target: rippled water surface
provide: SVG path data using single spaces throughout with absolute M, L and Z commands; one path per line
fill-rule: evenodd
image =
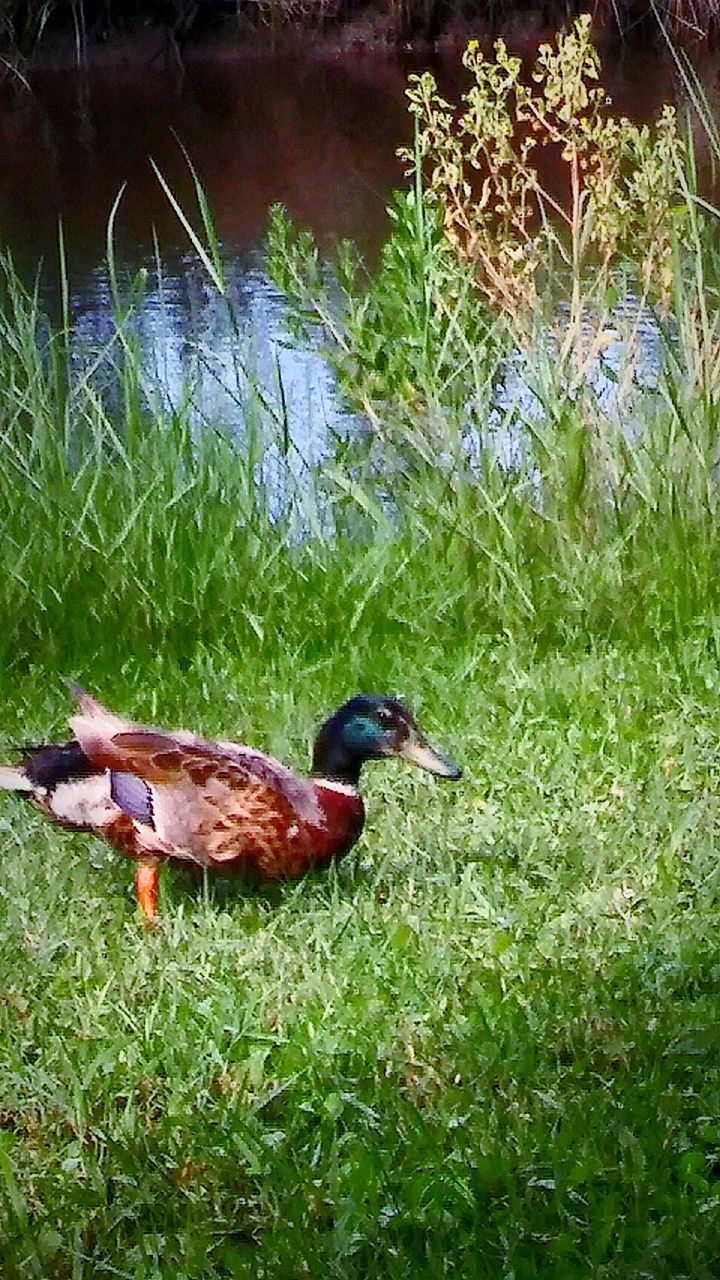
M 61 218 L 67 251 L 76 349 L 93 349 L 113 332 L 112 297 L 104 260 L 107 219 L 119 189 L 126 184 L 116 221 L 115 248 L 120 272 L 130 276 L 147 267 L 147 283 L 136 321 L 148 371 L 158 374 L 166 396 L 176 402 L 191 382 L 196 414 L 238 426 L 244 414 L 240 364 L 263 386 L 268 402 L 290 421 L 294 441 L 310 459 L 330 432 L 348 426 L 327 367 L 312 349 L 298 350 L 287 342 L 282 299 L 263 270 L 262 245 L 269 206 L 278 201 L 329 250 L 338 239 L 351 235 L 371 258 L 376 254 L 386 231 L 385 202 L 403 175 L 394 151 L 408 136 L 403 69 L 389 62 L 335 62 L 258 57 L 193 63 L 184 70 L 155 64 L 39 72 L 30 92 L 7 89 L 0 103 L 0 234 L 27 279 L 42 265 L 42 297 L 52 310 L 58 302 L 58 223 Z M 186 210 L 197 207 L 184 150 L 190 156 L 208 196 L 227 268 L 233 324 L 227 306 L 218 299 L 152 169 L 151 156 Z M 162 261 L 162 277 L 156 271 L 155 236 Z
M 299 349 L 287 341 L 282 300 L 263 269 L 262 244 L 269 206 L 278 201 L 329 250 L 339 238 L 351 236 L 372 261 L 387 233 L 386 202 L 404 177 L 395 151 L 410 140 L 411 126 L 404 99 L 407 67 L 383 57 L 345 55 L 341 58 L 225 57 L 190 62 L 183 71 L 159 62 L 37 72 L 30 92 L 5 82 L 0 99 L 0 235 L 28 279 L 41 267 L 42 295 L 50 310 L 58 306 L 57 227 L 61 219 L 67 251 L 77 351 L 96 348 L 113 330 L 112 298 L 104 261 L 107 216 L 122 185 L 126 183 L 116 222 L 116 260 L 129 278 L 142 266 L 149 273 L 136 321 L 147 368 L 172 403 L 190 390 L 198 417 L 240 426 L 245 412 L 242 365 L 260 384 L 272 410 L 289 422 L 293 440 L 308 459 L 325 448 L 328 434 L 353 428 L 336 396 L 332 375 L 314 349 Z M 186 209 L 195 207 L 185 148 L 207 192 L 227 265 L 235 327 L 200 265 L 153 172 L 151 156 Z M 660 58 L 616 60 L 606 73 L 606 85 L 619 111 L 648 118 L 674 93 L 670 69 Z M 435 69 L 449 95 L 459 92 L 458 60 Z M 551 168 L 543 177 L 551 190 L 560 180 Z M 157 275 L 154 236 L 164 265 Z

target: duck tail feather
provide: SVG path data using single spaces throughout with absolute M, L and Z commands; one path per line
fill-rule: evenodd
M 90 716 L 97 715 L 107 716 L 108 711 L 98 700 L 93 697 L 77 682 L 69 678 L 66 682 L 69 689 L 83 713 Z

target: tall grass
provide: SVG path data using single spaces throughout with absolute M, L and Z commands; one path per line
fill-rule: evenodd
M 473 130 L 501 101 L 468 100 L 462 130 L 450 105 L 434 99 L 423 76 L 410 94 L 414 109 L 429 102 L 411 165 L 415 183 L 392 207 L 393 228 L 377 272 L 368 277 L 349 246 L 340 252 L 335 285 L 328 287 L 310 238 L 293 232 L 278 209 L 270 226 L 270 267 L 295 304 L 299 324 L 309 316 L 326 327 L 329 353 L 346 393 L 369 418 L 379 447 L 347 451 L 347 476 L 374 484 L 396 508 L 403 531 L 441 540 L 443 570 L 464 584 L 456 602 L 468 628 L 509 632 L 552 644 L 571 634 L 644 643 L 653 635 L 677 639 L 698 627 L 716 644 L 718 524 L 717 408 L 720 397 L 717 302 L 720 271 L 714 209 L 697 195 L 693 149 L 667 139 L 673 120 L 665 119 L 656 138 L 624 121 L 608 124 L 609 148 L 617 146 L 625 128 L 630 142 L 602 159 L 607 172 L 616 166 L 618 192 L 598 208 L 579 185 L 572 198 L 566 238 L 544 217 L 529 218 L 527 202 L 544 196 L 533 184 L 527 152 L 501 193 L 487 200 L 487 173 Z M 500 184 L 514 165 L 511 131 L 500 168 L 488 171 Z M 615 228 L 615 196 L 628 214 L 620 236 Z M 574 170 L 589 171 L 588 159 L 580 154 Z M 609 210 L 608 239 L 600 225 Z M 592 245 L 609 245 L 604 259 Z
M 174 658 L 194 643 L 242 643 L 281 633 L 298 654 L 340 625 L 353 632 L 374 594 L 392 584 L 392 615 L 412 626 L 413 616 L 430 611 L 448 634 L 511 634 L 554 645 L 570 634 L 643 643 L 660 633 L 675 638 L 697 628 L 714 638 L 717 595 L 716 413 L 718 390 L 715 252 L 697 227 L 677 274 L 674 316 L 652 329 L 662 364 L 654 390 L 637 386 L 638 311 L 592 315 L 593 334 L 617 333 L 625 344 L 620 368 L 606 374 L 610 408 L 587 380 L 569 387 L 551 335 L 539 330 L 531 348 L 520 356 L 504 323 L 488 317 L 413 194 L 396 207 L 396 226 L 376 281 L 355 295 L 334 323 L 344 347 L 339 370 L 346 389 L 370 415 L 371 433 L 338 446 L 332 464 L 305 471 L 279 517 L 262 477 L 262 455 L 275 440 L 258 404 L 248 404 L 248 435 L 241 446 L 220 428 L 194 432 L 189 405 L 170 411 L 147 388 L 132 337 L 119 331 L 97 358 L 103 379 L 71 361 L 66 334 L 52 331 L 6 261 L 0 327 L 0 424 L 4 465 L 0 472 L 1 606 L 7 622 L 0 639 L 5 667 L 37 661 L 68 671 L 81 643 L 89 656 L 109 649 L 126 657 L 148 646 Z M 108 610 L 118 618 L 117 632 L 107 635 Z M 113 375 L 114 395 L 100 390 Z
M 236 628 L 244 626 L 235 593 L 239 583 L 256 581 L 255 563 L 269 517 L 254 451 L 241 455 L 226 435 L 211 428 L 194 438 L 188 405 L 169 411 L 148 390 L 130 329 L 118 332 L 86 368 L 72 362 L 64 333 L 52 333 L 40 313 L 36 298 L 25 293 L 6 259 L 0 336 L 1 436 L 4 462 L 0 479 L 4 565 L 2 606 L 8 622 L 3 638 L 3 658 L 8 665 L 34 654 L 48 661 L 83 634 L 91 646 L 106 629 L 108 602 L 118 611 L 119 643 L 169 645 L 181 650 L 187 628 L 202 619 L 208 637 L 227 626 L 230 611 Z
M 426 230 L 418 227 L 412 195 L 376 279 L 350 296 L 341 346 L 333 349 L 347 391 L 372 416 L 383 460 L 395 458 L 373 481 L 399 501 L 402 526 L 442 540 L 442 562 L 463 584 L 460 607 L 470 628 L 523 631 L 550 640 L 574 631 L 642 641 L 659 632 L 678 634 L 696 625 L 713 630 L 718 597 L 715 568 L 718 546 L 716 466 L 718 384 L 715 250 L 696 240 L 692 250 L 694 275 L 679 267 L 673 317 L 653 319 L 636 298 L 626 309 L 587 307 L 587 375 L 572 383 L 558 356 L 557 335 L 539 327 L 528 347 L 520 351 L 507 324 L 485 315 L 461 266 L 453 271 L 444 245 L 424 257 Z M 604 366 L 599 353 L 610 340 L 619 348 L 619 365 Z M 372 462 L 350 458 L 350 471 L 372 477 Z M 398 299 L 413 299 L 426 287 L 430 296 L 403 310 Z M 649 359 L 651 386 L 642 386 L 642 364 Z M 324 316 L 332 300 L 320 298 L 316 314 Z M 288 280 L 280 264 L 277 278 Z
M 195 426 L 190 394 L 170 410 L 147 378 L 133 328 L 133 296 L 115 291 L 118 310 L 114 332 L 92 357 L 77 360 L 70 334 L 52 327 L 5 258 L 0 297 L 0 555 L 0 607 L 5 620 L 0 639 L 0 663 L 11 679 L 35 667 L 46 673 L 116 669 L 156 656 L 169 667 L 182 667 L 200 647 L 224 652 L 249 646 L 277 659 L 278 636 L 299 667 L 311 666 L 330 638 L 343 633 L 350 645 L 368 610 L 385 634 L 413 632 L 414 593 L 412 568 L 434 541 L 428 531 L 352 483 L 339 457 L 335 469 L 294 464 L 282 424 L 248 391 L 244 432 L 233 435 L 220 424 Z M 440 573 L 423 600 L 455 629 L 454 602 L 459 593 Z M 376 599 L 394 585 L 394 605 L 380 618 Z M 265 464 L 270 453 L 286 462 L 277 481 Z
M 606 635 L 638 645 L 661 634 L 673 642 L 696 630 L 716 644 L 717 560 L 718 249 L 695 192 L 692 152 L 678 181 L 684 216 L 668 213 L 671 310 L 651 309 L 630 261 L 610 278 L 585 274 L 568 317 L 557 305 L 567 277 L 550 275 L 530 329 L 490 310 L 468 263 L 445 238 L 437 204 L 427 199 L 417 158 L 414 186 L 391 207 L 392 232 L 373 278 L 346 246 L 330 284 L 308 237 L 295 235 L 278 212 L 270 224 L 270 263 L 299 316 L 324 323 L 343 390 L 368 416 L 369 431 L 337 446 L 331 463 L 305 468 L 299 481 L 288 467 L 282 513 L 262 475 L 267 450 L 287 455 L 286 426 L 271 423 L 259 400 L 248 396 L 245 433 L 240 443 L 222 429 L 195 430 L 189 399 L 170 410 L 148 384 L 132 327 L 133 293 L 114 284 L 116 328 L 90 364 L 74 359 L 66 304 L 63 324 L 53 330 L 5 257 L 0 282 L 0 546 L 6 571 L 0 580 L 0 604 L 8 621 L 0 640 L 6 668 L 37 662 L 68 670 L 81 641 L 87 653 L 128 657 L 148 646 L 177 661 L 195 643 L 263 642 L 279 633 L 298 655 L 342 626 L 350 640 L 379 593 L 393 595 L 388 625 L 411 628 L 416 615 L 430 612 L 449 640 L 463 633 L 525 636 L 542 645 Z M 108 636 L 108 610 L 118 617 L 117 631 Z

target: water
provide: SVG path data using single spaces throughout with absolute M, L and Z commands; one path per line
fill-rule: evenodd
M 189 63 L 183 72 L 156 62 L 37 72 L 31 93 L 5 85 L 0 98 L 0 234 L 26 279 L 41 273 L 41 295 L 51 313 L 59 311 L 58 223 L 61 219 L 68 263 L 76 358 L 80 360 L 110 339 L 113 329 L 112 295 L 104 260 L 107 219 L 119 189 L 126 184 L 116 221 L 115 250 L 121 278 L 130 280 L 142 267 L 148 274 L 134 320 L 148 379 L 167 404 L 189 397 L 198 422 L 221 423 L 239 431 L 246 427 L 249 386 L 257 388 L 270 415 L 288 434 L 298 456 L 311 463 L 325 454 L 330 440 L 355 428 L 338 397 L 332 374 L 311 341 L 302 349 L 288 341 L 283 300 L 263 269 L 262 244 L 269 206 L 282 202 L 295 223 L 311 230 L 325 251 L 347 235 L 372 263 L 387 232 L 386 204 L 392 190 L 404 181 L 396 150 L 410 141 L 411 124 L 403 97 L 408 66 L 382 57 L 219 56 Z M 151 156 L 186 210 L 197 210 L 184 148 L 198 172 L 211 206 L 228 274 L 230 311 L 214 290 L 151 168 Z M 673 93 L 670 65 L 655 57 L 614 62 L 606 72 L 606 85 L 618 111 L 649 119 Z M 437 69 L 444 92 L 458 95 L 463 74 L 457 61 Z M 558 191 L 559 173 L 549 168 L 542 176 L 550 191 Z M 157 271 L 156 244 L 163 263 Z
M 27 280 L 41 271 L 41 297 L 56 317 L 59 309 L 58 223 L 61 219 L 67 256 L 76 359 L 83 360 L 112 337 L 112 293 L 104 261 L 107 218 L 122 184 L 126 184 L 116 220 L 115 249 L 120 279 L 130 280 L 142 268 L 148 276 L 135 319 L 147 371 L 168 403 L 189 395 L 196 418 L 243 429 L 247 418 L 249 380 L 258 386 L 271 416 L 288 425 L 296 451 L 312 464 L 334 435 L 352 430 L 353 421 L 338 400 L 331 372 L 311 344 L 300 350 L 288 343 L 283 300 L 263 269 L 262 245 L 269 207 L 279 201 L 298 224 L 310 229 L 327 252 L 344 235 L 356 240 L 370 260 L 377 254 L 386 230 L 385 203 L 403 173 L 394 151 L 408 139 L 409 124 L 403 101 L 404 74 L 398 65 L 383 60 L 374 65 L 259 57 L 191 63 L 183 75 L 170 67 L 138 65 L 45 71 L 33 84 L 33 93 L 7 93 L 0 105 L 0 235 Z M 209 198 L 228 275 L 228 304 L 217 297 L 151 167 L 151 156 L 183 206 L 200 225 L 186 151 Z M 156 244 L 162 261 L 162 274 L 157 271 Z
M 184 254 L 188 243 L 154 176 L 148 158 L 153 157 L 183 204 L 192 204 L 192 183 L 180 144 L 186 148 L 207 191 L 221 237 L 229 250 L 241 256 L 261 243 L 268 207 L 282 201 L 296 222 L 311 229 L 324 246 L 345 235 L 357 237 L 364 248 L 378 247 L 385 230 L 384 206 L 389 190 L 400 181 L 402 169 L 393 152 L 410 134 L 403 100 L 404 71 L 386 60 L 374 64 L 257 57 L 224 61 L 219 59 L 191 64 L 183 75 L 158 65 L 94 67 L 82 74 L 71 69 L 38 73 L 31 94 L 6 90 L 0 105 L 0 217 L 3 235 L 24 257 L 54 256 L 58 216 L 63 216 L 72 276 L 80 290 L 103 253 L 106 220 L 121 183 L 128 183 L 118 223 L 119 248 L 131 259 L 151 256 L 155 227 L 163 254 L 171 258 Z

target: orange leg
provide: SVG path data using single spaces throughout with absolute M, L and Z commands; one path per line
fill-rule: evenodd
M 157 910 L 158 872 L 158 863 L 156 859 L 145 859 L 138 862 L 135 872 L 135 888 L 138 901 L 143 914 L 147 921 L 151 921 L 155 918 Z

